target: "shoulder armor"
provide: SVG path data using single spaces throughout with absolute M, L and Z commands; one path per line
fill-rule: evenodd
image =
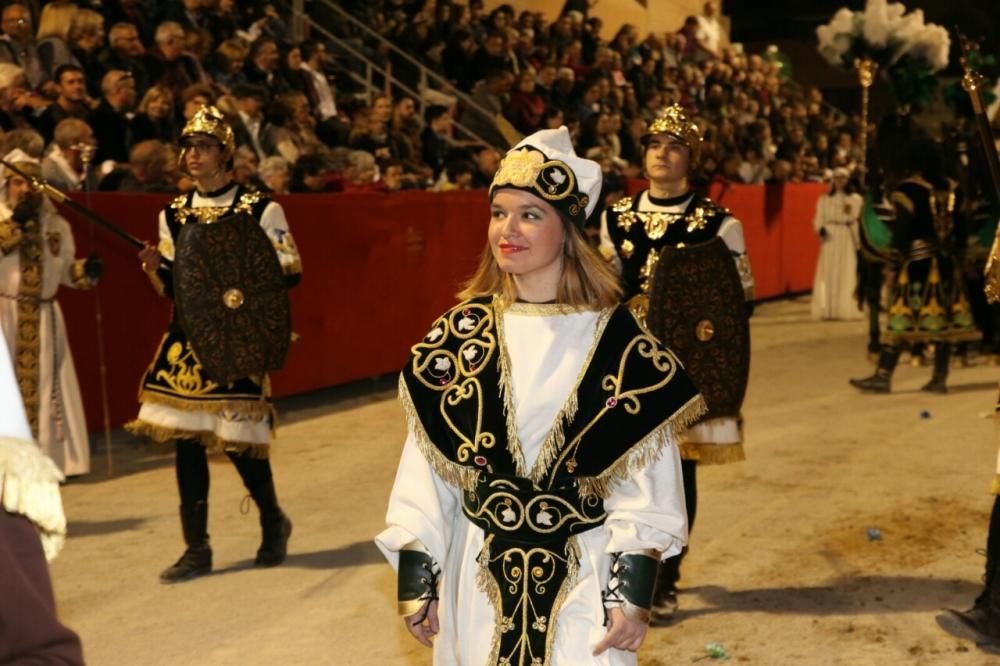
M 618 213 L 626 212 L 631 209 L 633 201 L 633 197 L 623 197 L 612 206 L 612 211 Z

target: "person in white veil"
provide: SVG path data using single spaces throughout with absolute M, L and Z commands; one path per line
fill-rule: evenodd
M 32 432 L 40 447 L 67 476 L 86 474 L 90 469 L 89 441 L 79 386 L 61 310 L 55 298 L 61 285 L 79 289 L 90 289 L 96 286 L 102 273 L 101 259 L 93 254 L 85 259 L 76 259 L 74 238 L 68 222 L 57 213 L 53 204 L 23 177 L 0 164 L 0 327 L 10 351 L 16 377 Z M 30 177 L 40 177 L 40 164 L 18 148 L 5 155 L 5 160 Z
M 833 171 L 831 189 L 818 200 L 813 225 L 822 242 L 815 275 L 811 307 L 812 317 L 817 320 L 853 320 L 862 318 L 855 292 L 857 283 L 857 250 L 859 242 L 859 225 L 863 204 L 862 196 L 849 190 L 847 169 L 839 167 Z

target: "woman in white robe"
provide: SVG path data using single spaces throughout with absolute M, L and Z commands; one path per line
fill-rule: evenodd
M 677 441 L 678 432 L 704 411 L 704 402 L 671 353 L 662 349 L 626 308 L 616 306 L 620 292 L 615 276 L 578 231 L 600 192 L 600 167 L 575 155 L 565 128 L 530 135 L 507 154 L 493 182 L 489 243 L 480 268 L 461 295 L 467 299 L 440 318 L 414 352 L 400 380 L 400 396 L 409 425 L 383 531 L 375 541 L 400 576 L 400 612 L 409 631 L 425 645 L 432 645 L 436 665 L 553 664 L 636 665 L 636 651 L 644 640 L 657 561 L 681 552 L 687 532 Z M 578 526 L 555 548 L 544 535 L 566 525 L 571 516 Z M 463 400 L 476 406 L 462 414 Z M 410 563 L 420 563 L 416 580 Z M 457 451 L 442 440 L 453 437 Z
M 854 320 L 863 318 L 855 294 L 857 281 L 857 250 L 859 242 L 859 223 L 864 201 L 860 195 L 847 191 L 848 173 L 846 169 L 839 167 L 834 171 L 832 189 L 818 200 L 813 225 L 822 242 L 814 282 L 811 309 L 813 318 L 819 320 Z
M 40 446 L 66 476 L 87 474 L 90 469 L 89 441 L 81 395 L 62 312 L 55 298 L 61 285 L 87 290 L 96 286 L 100 273 L 100 259 L 76 259 L 73 234 L 67 221 L 57 214 L 53 205 L 39 194 L 32 194 L 26 180 L 0 167 L 0 326 L 13 359 L 30 424 Z M 28 197 L 38 206 L 25 223 L 14 221 L 14 209 Z M 26 170 L 37 169 L 37 161 L 16 149 L 5 158 Z

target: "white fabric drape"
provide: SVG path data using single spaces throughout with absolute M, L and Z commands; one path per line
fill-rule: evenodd
M 825 229 L 826 237 L 822 242 L 814 282 L 811 309 L 813 319 L 853 320 L 863 318 L 855 297 L 857 271 L 858 223 L 862 209 L 863 201 L 860 195 L 839 193 L 823 195 L 818 201 L 813 224 L 815 230 Z

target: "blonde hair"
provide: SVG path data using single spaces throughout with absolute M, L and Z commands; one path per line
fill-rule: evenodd
M 67 42 L 71 21 L 79 9 L 75 3 L 60 0 L 45 5 L 42 10 L 35 39 L 40 40 L 50 37 L 58 37 Z
M 142 99 L 138 107 L 138 113 L 147 113 L 149 104 L 155 99 L 165 99 L 172 108 L 173 104 L 173 95 L 169 88 L 159 85 L 154 85 L 147 90 Z
M 102 15 L 97 12 L 86 9 L 79 9 L 72 17 L 67 33 L 66 40 L 71 46 L 76 44 L 82 38 L 95 35 L 104 31 L 104 19 Z
M 556 292 L 556 302 L 577 309 L 601 310 L 619 304 L 623 292 L 618 276 L 608 262 L 604 261 L 573 223 L 560 214 L 565 236 L 563 247 L 563 266 Z M 480 259 L 478 268 L 457 296 L 463 300 L 485 296 L 498 295 L 503 304 L 513 303 L 517 298 L 517 291 L 512 275 L 501 270 L 488 243 Z

